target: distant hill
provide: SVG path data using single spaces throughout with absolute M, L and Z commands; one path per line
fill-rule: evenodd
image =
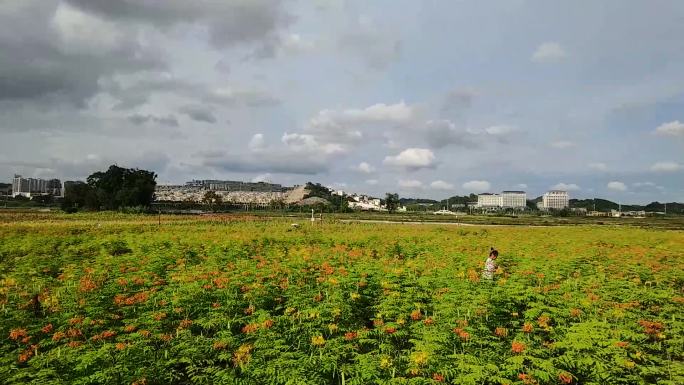
M 605 199 L 595 198 L 597 199 L 571 199 L 569 202 L 571 208 L 585 208 L 589 210 L 605 211 L 616 210 L 620 207 L 619 204 Z M 646 205 L 627 205 L 623 204 L 620 209 L 623 211 L 638 211 L 661 212 L 665 211 L 665 203 L 653 202 Z M 667 203 L 667 213 L 684 213 L 684 203 L 670 202 L 672 203 Z
M 415 198 L 400 198 L 399 201 L 402 206 L 418 204 L 435 204 L 439 203 L 439 201 L 431 199 Z

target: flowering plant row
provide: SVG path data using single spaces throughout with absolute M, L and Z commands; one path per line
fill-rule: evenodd
M 332 223 L 292 228 L 284 221 L 165 218 L 160 226 L 154 217 L 82 214 L 69 218 L 54 216 L 38 221 L 18 220 L 0 227 L 0 382 L 4 384 L 434 384 L 684 384 L 684 324 L 682 320 L 684 273 L 684 233 L 593 227 L 543 228 L 473 228 Z M 502 250 L 494 282 L 480 280 L 482 265 L 491 244 Z

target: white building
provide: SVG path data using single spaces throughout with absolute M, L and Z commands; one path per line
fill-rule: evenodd
M 547 192 L 543 195 L 540 209 L 554 209 L 558 210 L 566 208 L 569 206 L 569 196 L 567 191 L 556 190 L 552 190 Z
M 503 191 L 501 195 L 501 199 L 502 203 L 501 207 L 506 208 L 524 209 L 527 205 L 526 193 L 523 191 Z
M 483 208 L 502 207 L 503 202 L 502 200 L 502 196 L 498 194 L 487 193 L 483 193 L 478 195 L 478 199 L 477 206 L 479 208 Z
M 526 206 L 526 193 L 523 191 L 504 191 L 500 194 L 484 193 L 478 195 L 478 201 L 476 207 L 481 208 L 505 208 L 524 209 Z
M 36 178 L 24 178 L 20 175 L 15 175 L 13 179 L 12 188 L 12 197 L 21 196 L 30 197 L 36 195 L 50 194 L 57 195 L 61 195 L 61 182 L 57 179 L 48 180 Z

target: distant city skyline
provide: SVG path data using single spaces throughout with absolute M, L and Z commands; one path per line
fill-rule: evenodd
M 573 198 L 604 198 L 623 203 L 684 202 L 684 39 L 684 2 L 620 0 L 593 2 L 506 1 L 497 3 L 333 0 L 299 1 L 173 1 L 165 2 L 58 0 L 0 1 L 0 51 L 13 53 L 0 56 L 0 177 L 7 184 L 15 173 L 34 178 L 81 179 L 112 164 L 156 171 L 160 183 L 178 184 L 193 179 L 268 180 L 285 185 L 303 184 L 308 181 L 375 196 L 397 191 L 401 196 L 438 199 L 472 193 L 524 190 L 531 199 L 553 189 L 567 190 Z

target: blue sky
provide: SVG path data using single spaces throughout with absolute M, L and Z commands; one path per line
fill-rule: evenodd
M 316 181 L 345 190 L 380 195 L 393 190 L 403 195 L 439 198 L 473 192 L 524 189 L 532 197 L 552 188 L 567 188 L 573 197 L 603 197 L 623 202 L 684 201 L 684 34 L 684 3 L 677 1 L 413 1 L 296 1 L 258 0 L 141 2 L 129 0 L 10 0 L 0 3 L 0 51 L 14 54 L 0 56 L 0 176 L 7 180 L 16 172 L 31 176 L 81 178 L 112 163 L 156 170 L 162 183 L 179 183 L 194 178 L 265 180 L 286 184 Z

